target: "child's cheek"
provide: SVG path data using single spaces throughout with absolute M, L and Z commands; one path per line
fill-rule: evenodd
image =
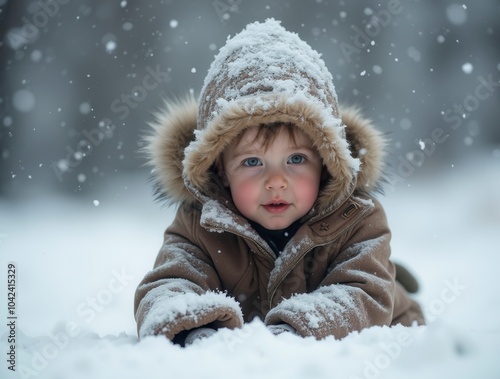
M 319 180 L 315 177 L 307 176 L 303 176 L 295 182 L 295 193 L 297 193 L 305 203 L 310 203 L 312 207 L 312 205 L 315 201 L 318 195 L 319 189 Z
M 244 210 L 250 207 L 254 203 L 256 202 L 259 197 L 259 193 L 258 186 L 255 181 L 250 178 L 246 178 L 244 179 L 240 177 L 235 181 L 231 187 L 231 191 L 234 203 L 240 211 L 240 212 L 245 213 Z
M 253 199 L 258 195 L 259 191 L 258 181 L 253 178 L 248 178 L 244 180 L 243 179 L 240 186 L 241 190 L 242 197 L 246 198 L 249 200 Z

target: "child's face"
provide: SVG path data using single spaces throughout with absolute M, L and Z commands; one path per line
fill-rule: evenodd
M 294 141 L 285 127 L 281 127 L 274 139 L 265 150 L 260 139 L 254 140 L 259 127 L 251 127 L 245 131 L 241 139 L 229 145 L 224 152 L 222 159 L 223 167 L 222 177 L 230 189 L 233 200 L 239 211 L 247 218 L 270 230 L 284 229 L 308 213 L 318 196 L 322 169 L 322 162 L 319 155 L 307 137 L 302 132 L 296 131 Z

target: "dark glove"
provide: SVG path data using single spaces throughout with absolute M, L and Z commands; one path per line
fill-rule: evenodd
M 216 333 L 216 330 L 211 328 L 205 327 L 201 327 L 193 330 L 188 333 L 185 340 L 184 346 L 187 346 L 192 344 L 195 340 L 206 338 Z
M 283 323 L 282 324 L 272 325 L 268 325 L 267 327 L 274 335 L 278 335 L 284 333 L 284 332 L 288 332 L 294 334 L 296 334 L 296 330 L 291 326 L 289 324 Z

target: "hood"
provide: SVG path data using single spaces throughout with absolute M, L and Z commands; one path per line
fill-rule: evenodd
M 192 95 L 182 99 L 165 103 L 164 109 L 156 114 L 155 121 L 151 123 L 152 133 L 145 138 L 146 144 L 144 151 L 147 157 L 149 165 L 153 167 L 152 175 L 157 197 L 171 204 L 186 202 L 197 202 L 191 190 L 187 188 L 183 175 L 185 149 L 193 142 L 197 128 L 197 121 L 198 103 Z M 360 159 L 360 168 L 355 175 L 356 189 L 365 192 L 372 192 L 378 190 L 384 175 L 384 150 L 386 142 L 381 133 L 374 126 L 370 120 L 363 117 L 359 109 L 352 107 L 341 107 L 342 123 L 345 127 L 347 140 L 350 147 L 351 156 Z M 328 194 L 322 189 L 322 196 L 326 203 L 336 203 L 335 197 L 338 196 L 335 192 Z M 335 172 L 331 172 L 332 180 L 336 177 Z M 345 198 L 350 193 L 345 193 L 341 197 Z M 199 187 L 199 191 L 203 193 L 203 189 Z
M 146 152 L 154 171 L 154 176 L 158 194 L 172 203 L 199 201 L 203 202 L 211 198 L 228 197 L 212 169 L 215 160 L 232 140 L 248 127 L 275 122 L 290 122 L 302 130 L 309 138 L 321 157 L 330 177 L 320 190 L 320 194 L 315 208 L 323 211 L 339 205 L 355 188 L 370 192 L 378 187 L 383 171 L 384 139 L 368 120 L 362 117 L 356 109 L 348 107 L 339 109 L 332 78 L 319 54 L 299 38 L 297 34 L 286 31 L 277 20 L 270 19 L 263 23 L 251 23 L 243 31 L 227 41 L 225 46 L 221 48 L 210 68 L 198 101 L 192 96 L 173 102 L 167 102 L 164 111 L 160 112 L 152 125 L 153 131 L 147 138 Z

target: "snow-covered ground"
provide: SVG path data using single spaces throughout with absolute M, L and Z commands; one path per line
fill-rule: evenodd
M 155 377 L 184 378 L 238 377 L 243 378 L 500 378 L 500 293 L 496 282 L 500 265 L 500 159 L 490 153 L 486 156 L 472 158 L 427 179 L 417 179 L 418 173 L 382 197 L 393 233 L 393 259 L 406 264 L 421 280 L 421 289 L 417 297 L 427 312 L 428 326 L 409 328 L 373 328 L 352 334 L 340 341 L 329 338 L 321 341 L 289 335 L 273 336 L 261 322 L 252 322 L 240 330 L 224 330 L 185 349 L 173 345 L 161 337 L 137 341 L 133 313 L 133 297 L 136 286 L 152 265 L 162 241 L 162 232 L 172 218 L 172 210 L 154 203 L 145 177 L 129 177 L 110 183 L 107 193 L 84 199 L 32 193 L 17 201 L 0 199 L 0 274 L 1 355 L 0 370 L 2 378 L 151 378 Z M 16 373 L 8 370 L 9 362 L 6 277 L 9 262 L 15 264 L 17 293 L 16 314 Z

